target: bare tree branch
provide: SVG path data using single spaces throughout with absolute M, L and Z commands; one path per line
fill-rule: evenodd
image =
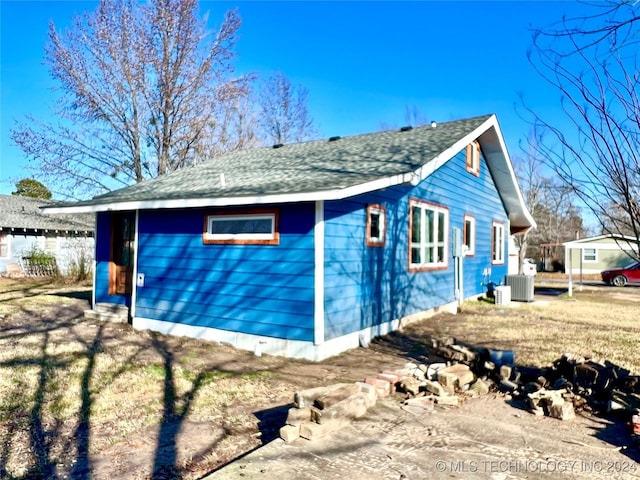
M 565 19 L 551 27 L 535 31 L 533 48 L 529 55 L 530 61 L 541 76 L 558 91 L 564 114 L 562 118 L 548 119 L 530 109 L 537 130 L 547 133 L 547 141 L 537 141 L 530 144 L 535 154 L 541 158 L 591 211 L 600 224 L 602 231 L 607 233 L 629 235 L 636 239 L 636 257 L 640 252 L 640 221 L 638 201 L 640 193 L 640 100 L 637 95 L 640 78 L 637 47 L 640 18 L 637 14 L 638 8 L 632 3 L 606 2 L 591 5 L 592 13 L 586 17 Z

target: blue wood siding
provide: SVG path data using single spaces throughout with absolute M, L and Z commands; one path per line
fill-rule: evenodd
M 144 287 L 137 287 L 136 316 L 151 319 L 273 337 L 309 341 L 313 341 L 314 277 L 313 229 L 315 218 L 314 204 L 307 203 L 274 207 L 279 209 L 280 245 L 204 245 L 202 235 L 205 215 L 214 210 L 194 209 L 151 211 L 140 211 L 139 223 L 138 273 L 145 276 Z
M 329 339 L 454 301 L 454 262 L 452 254 L 452 228 L 457 227 L 462 232 L 465 213 L 473 215 L 476 221 L 475 256 L 464 258 L 464 296 L 468 297 L 484 292 L 489 281 L 500 283 L 506 274 L 508 251 L 505 242 L 505 265 L 491 265 L 492 221 L 499 221 L 505 223 L 505 234 L 508 235 L 507 215 L 483 157 L 479 177 L 466 172 L 464 150 L 417 186 L 399 186 L 345 200 L 325 202 L 325 339 Z M 449 215 L 448 268 L 441 270 L 409 272 L 408 265 L 409 201 L 412 197 L 447 207 Z M 384 247 L 367 247 L 365 242 L 366 208 L 367 204 L 383 204 L 386 208 L 386 241 Z

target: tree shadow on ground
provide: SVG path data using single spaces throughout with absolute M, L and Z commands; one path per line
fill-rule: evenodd
M 89 289 L 80 289 L 78 290 L 68 291 L 56 292 L 51 295 L 61 297 L 68 298 L 87 301 L 89 304 L 92 298 L 92 291 Z

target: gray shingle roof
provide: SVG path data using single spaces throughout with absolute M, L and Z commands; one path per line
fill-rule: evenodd
M 411 172 L 425 164 L 486 121 L 490 115 L 438 124 L 436 128 L 429 126 L 416 127 L 408 131 L 394 130 L 347 137 L 332 141 L 326 139 L 286 145 L 279 148 L 265 147 L 233 152 L 176 172 L 96 197 L 92 200 L 74 205 L 86 205 L 121 202 L 199 198 L 234 197 L 304 193 L 340 189 L 395 175 Z M 224 173 L 225 187 L 221 185 L 220 173 Z
M 265 147 L 233 152 L 169 174 L 99 196 L 90 200 L 68 204 L 59 204 L 46 210 L 57 213 L 192 207 L 197 206 L 221 206 L 337 199 L 411 181 L 416 174 L 423 178 L 462 149 L 472 140 L 479 139 L 490 171 L 502 198 L 510 219 L 512 231 L 523 231 L 535 225 L 523 201 L 495 115 L 485 115 L 472 118 L 418 127 L 409 130 L 401 129 L 339 138 L 334 140 L 328 139 L 285 145 L 279 148 Z
M 10 195 L 0 195 L 0 228 L 5 229 L 35 229 L 39 230 L 92 232 L 94 228 L 94 215 L 90 214 L 72 214 L 58 215 L 43 214 L 40 209 L 40 206 L 53 204 L 56 202 L 27 197 Z

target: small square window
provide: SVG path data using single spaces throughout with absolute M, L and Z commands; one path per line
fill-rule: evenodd
M 466 256 L 473 256 L 475 253 L 475 217 L 468 214 L 464 216 L 463 233 L 463 254 Z
M 205 228 L 203 234 L 203 243 L 208 244 L 262 244 L 275 245 L 279 244 L 278 217 L 277 211 L 255 210 L 248 211 L 237 211 L 212 214 L 205 216 Z
M 597 262 L 597 250 L 594 248 L 586 248 L 582 250 L 583 254 L 583 261 L 586 262 Z
M 369 205 L 367 208 L 366 245 L 374 247 L 380 246 L 384 246 L 386 233 L 386 212 L 385 207 L 378 205 Z
M 479 177 L 480 169 L 480 145 L 478 141 L 475 141 L 468 145 L 467 144 L 466 153 L 466 167 L 467 171 Z

